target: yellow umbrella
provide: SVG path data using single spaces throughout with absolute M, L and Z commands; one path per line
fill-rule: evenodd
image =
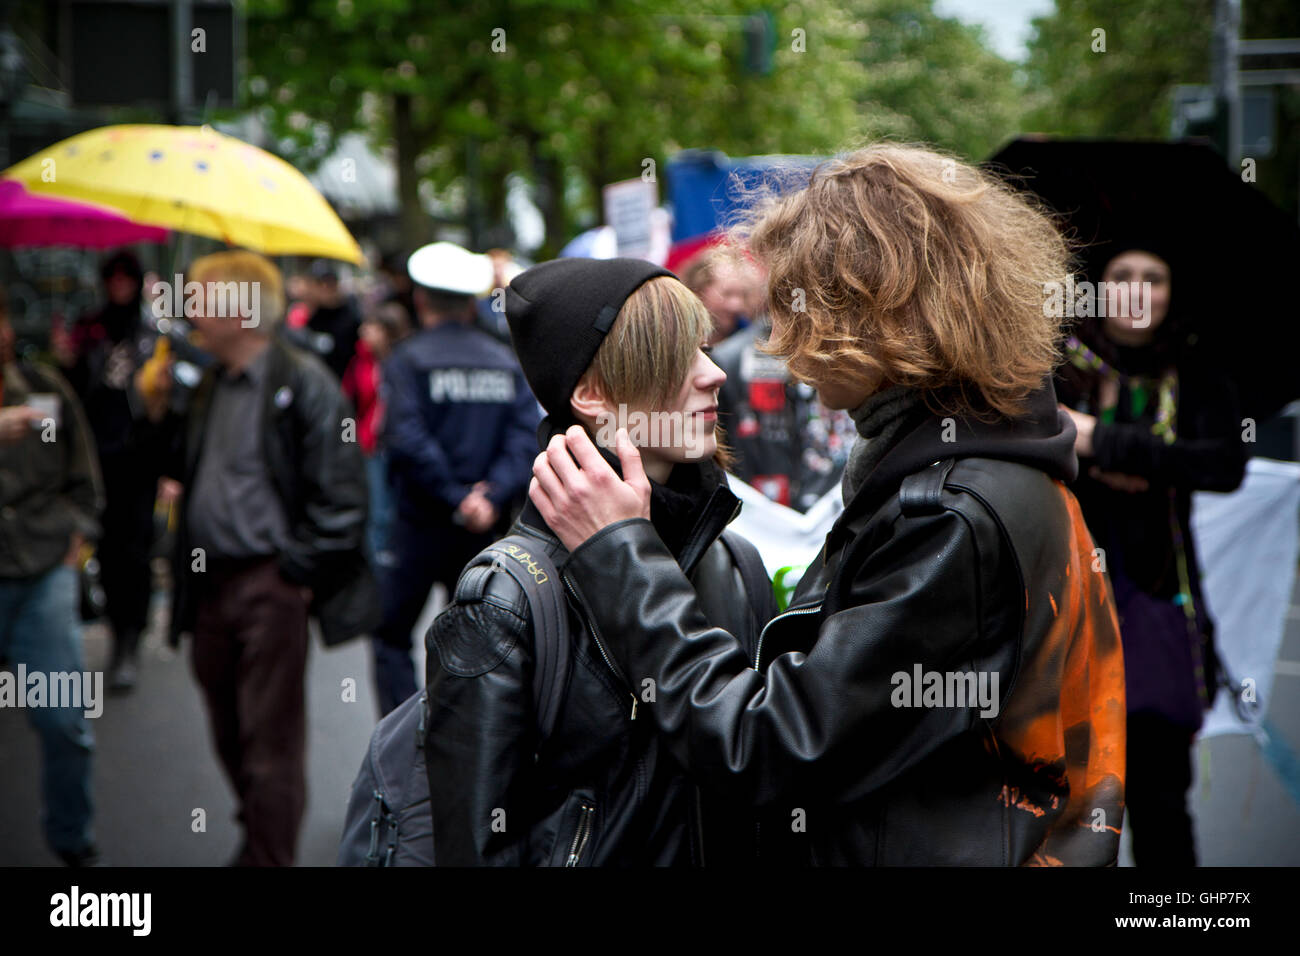
M 99 128 L 64 140 L 13 166 L 0 176 L 21 181 L 29 191 L 94 202 L 117 209 L 136 222 L 207 236 L 270 255 L 289 254 L 322 256 L 362 264 L 363 256 L 357 243 L 321 194 L 290 164 L 258 148 L 207 127 L 181 127 L 161 125 L 120 125 Z

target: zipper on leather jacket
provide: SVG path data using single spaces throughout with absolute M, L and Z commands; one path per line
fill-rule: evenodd
M 775 617 L 764 626 L 758 638 L 755 651 L 755 658 L 753 667 L 756 671 L 760 670 L 763 640 L 768 629 L 778 621 L 786 617 L 820 612 L 822 607 L 821 601 L 815 605 L 796 608 L 791 608 Z
M 578 823 L 565 865 L 567 867 L 577 867 L 589 839 L 595 812 L 595 807 L 585 801 L 580 805 Z
M 613 662 L 596 632 L 595 628 L 591 623 L 588 615 L 584 613 L 583 617 L 586 628 L 606 664 L 624 686 L 632 700 L 630 720 L 636 720 L 637 698 L 624 674 Z M 567 589 L 577 603 L 585 609 L 582 600 L 566 575 L 561 575 Z

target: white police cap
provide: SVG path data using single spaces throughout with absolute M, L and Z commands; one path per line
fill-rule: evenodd
M 408 272 L 413 282 L 431 289 L 466 295 L 482 295 L 491 288 L 493 280 L 493 266 L 488 256 L 472 253 L 460 246 L 449 242 L 437 242 L 421 247 L 410 256 L 407 263 Z

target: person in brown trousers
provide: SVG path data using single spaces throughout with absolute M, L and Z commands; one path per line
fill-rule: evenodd
M 218 360 L 199 385 L 185 417 L 166 411 L 170 375 L 137 376 L 136 387 L 145 417 L 154 422 L 163 471 L 183 483 L 171 632 L 174 644 L 182 632 L 193 632 L 192 669 L 203 692 L 218 755 L 237 795 L 245 838 L 234 865 L 292 865 L 305 804 L 305 678 L 309 614 L 319 616 L 324 636 L 350 628 L 346 612 L 350 593 L 363 602 L 368 576 L 362 552 L 367 497 L 362 455 L 346 424 L 353 413 L 333 374 L 317 358 L 285 344 L 270 333 L 284 312 L 283 284 L 277 267 L 259 255 L 237 250 L 203 257 L 191 264 L 186 289 L 199 282 L 205 303 L 194 320 L 203 348 Z

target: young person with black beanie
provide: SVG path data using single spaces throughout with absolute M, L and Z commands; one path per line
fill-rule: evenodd
M 681 865 L 734 862 L 753 852 L 753 825 L 697 792 L 663 748 L 641 710 L 657 691 L 613 663 L 571 578 L 562 573 L 566 612 L 562 635 L 534 635 L 526 595 L 507 573 L 461 579 L 454 603 L 438 617 L 427 636 L 428 737 L 425 743 L 438 865 L 591 866 Z M 711 621 L 755 644 L 758 628 L 775 610 L 770 586 L 746 593 L 737 553 L 758 559 L 748 542 L 722 533 L 739 508 L 716 463 L 716 393 L 725 377 L 702 350 L 712 326 L 703 304 L 670 273 L 640 259 L 563 259 L 539 265 L 516 277 L 506 291 L 506 315 L 519 359 L 532 391 L 548 414 L 538 430 L 543 442 L 577 423 L 608 445 L 615 425 L 628 423 L 645 436 L 644 460 L 656 477 L 651 481 L 652 519 Z M 555 726 L 547 739 L 539 739 L 531 679 L 540 639 L 567 641 L 570 669 Z M 511 530 L 531 538 L 562 567 L 566 552 L 530 503 Z M 620 595 L 587 593 L 587 600 L 618 600 Z

